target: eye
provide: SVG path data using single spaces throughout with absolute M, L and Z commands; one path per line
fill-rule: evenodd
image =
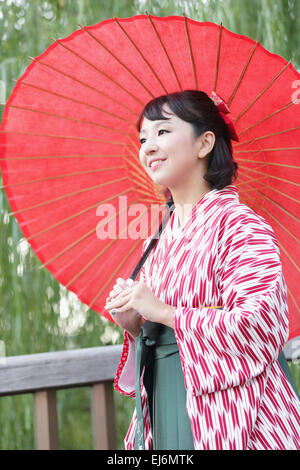
M 160 129 L 159 132 L 160 135 L 160 132 L 167 132 L 168 134 L 169 131 L 165 129 Z
M 159 133 L 164 132 L 169 133 L 169 131 L 165 129 L 160 129 L 158 132 L 159 135 L 162 135 Z M 143 144 L 146 140 L 145 138 L 141 138 L 140 140 L 140 144 Z

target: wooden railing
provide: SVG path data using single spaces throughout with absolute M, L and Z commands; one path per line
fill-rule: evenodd
M 6 357 L 0 357 L 0 397 L 3 396 L 30 393 L 34 393 L 35 427 L 35 444 L 37 450 L 55 450 L 59 448 L 58 422 L 56 404 L 56 390 L 84 386 L 92 386 L 92 404 L 91 408 L 94 445 L 94 449 L 101 450 L 116 450 L 114 405 L 113 396 L 113 381 L 121 353 L 122 345 L 116 345 L 36 354 Z M 299 356 L 299 347 L 293 350 L 291 342 L 285 349 L 285 355 L 287 359 L 294 359 Z
M 92 386 L 92 418 L 94 449 L 99 450 L 107 450 L 116 449 L 114 405 L 113 396 L 113 381 L 116 369 L 121 353 L 122 345 L 117 345 L 35 354 L 0 358 L 0 396 L 30 393 L 34 393 L 35 429 L 35 444 L 37 450 L 59 450 L 59 441 L 56 399 L 56 390 L 84 386 Z

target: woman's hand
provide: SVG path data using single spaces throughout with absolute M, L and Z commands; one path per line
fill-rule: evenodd
M 145 319 L 153 322 L 157 322 L 173 328 L 173 313 L 175 308 L 166 304 L 156 297 L 148 286 L 142 282 L 135 282 L 133 285 L 121 290 L 106 304 L 105 308 L 110 311 L 113 310 L 118 316 L 118 321 L 121 321 L 121 317 L 129 311 L 133 311 L 135 312 Z M 126 281 L 122 280 L 124 284 Z
M 128 331 L 129 334 L 135 339 L 139 335 L 141 327 L 144 321 L 142 317 L 133 309 L 129 309 L 125 312 L 119 313 L 109 305 L 112 301 L 117 299 L 120 294 L 125 291 L 128 287 L 133 285 L 134 281 L 129 278 L 126 282 L 123 278 L 118 278 L 115 285 L 114 284 L 113 290 L 109 293 L 109 297 L 107 298 L 105 307 L 111 315 L 118 326 Z

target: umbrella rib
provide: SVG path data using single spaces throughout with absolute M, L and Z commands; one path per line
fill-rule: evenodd
M 141 169 L 140 162 L 138 158 L 134 152 L 129 147 L 129 152 L 135 159 L 135 161 L 131 161 L 133 160 L 129 157 L 131 156 L 124 155 L 124 158 L 127 163 L 134 167 L 137 172 L 143 177 L 145 181 L 149 181 L 149 180 L 146 176 L 146 175 L 145 171 Z
M 116 103 L 128 111 L 138 116 L 138 114 L 127 106 L 120 102 L 116 100 L 115 99 L 104 92 L 82 81 L 71 75 L 64 72 L 49 64 L 48 64 L 30 56 L 29 59 L 30 59 L 38 63 L 38 64 L 48 68 L 51 70 L 55 71 L 55 72 L 64 76 L 93 91 Z
M 64 287 L 69 288 L 71 284 L 79 278 L 96 260 L 114 243 L 118 240 L 123 233 L 127 231 L 127 227 L 125 227 L 123 231 L 114 239 L 107 245 L 82 268 L 66 285 L 67 286 Z M 145 211 L 133 220 L 129 225 L 129 226 L 141 218 L 148 211 Z M 131 207 L 131 206 L 132 205 L 128 206 Z M 96 231 L 96 229 L 93 230 Z
M 193 72 L 195 84 L 195 89 L 199 90 L 198 89 L 198 86 L 196 70 L 194 57 L 191 43 L 190 36 L 187 23 L 187 19 L 184 13 L 183 13 L 185 25 L 186 34 L 187 36 L 190 54 L 192 65 Z
M 20 84 L 21 85 L 28 86 L 29 88 L 33 88 L 36 90 L 42 91 L 43 93 L 47 93 L 50 95 L 56 96 L 72 102 L 78 104 L 94 109 L 114 118 L 120 119 L 120 121 L 123 121 L 129 124 L 132 124 L 132 121 L 129 121 L 129 120 L 110 112 L 100 108 L 91 104 L 85 103 L 84 101 L 76 100 L 75 99 L 65 95 L 62 95 L 53 91 L 47 90 L 44 88 L 39 87 L 30 83 L 25 82 L 21 82 L 17 80 L 12 80 L 15 82 Z
M 278 166 L 286 168 L 296 169 L 300 169 L 300 166 L 294 165 L 285 164 L 281 163 L 270 162 L 254 160 L 246 159 L 242 159 L 240 158 L 239 157 L 238 162 L 247 162 L 261 164 L 268 166 Z
M 150 201 L 149 198 L 149 191 L 143 191 L 141 187 L 140 186 L 140 185 L 135 188 L 135 191 L 143 195 L 144 196 L 144 200 Z M 152 197 L 151 202 L 152 204 L 154 201 Z
M 261 194 L 264 199 L 266 199 L 272 204 L 280 209 L 297 222 L 300 222 L 300 220 L 299 218 L 295 216 L 281 205 L 268 196 L 257 188 L 253 188 L 252 190 L 247 190 L 247 192 L 255 191 L 260 194 Z M 300 240 L 296 237 L 293 235 L 287 230 L 290 235 L 294 237 L 297 242 L 299 242 Z M 270 189 L 274 189 L 267 185 L 266 185 L 264 185 Z M 262 183 L 257 182 L 260 184 Z
M 103 204 L 108 202 L 115 198 L 123 195 L 130 192 L 130 191 L 134 190 L 134 187 L 130 188 L 103 200 L 96 203 L 66 218 L 62 219 L 54 224 L 48 227 L 47 227 L 40 231 L 35 233 L 25 239 L 30 240 L 39 236 L 65 223 L 93 209 L 94 208 L 99 206 L 99 204 Z
M 147 227 L 147 231 L 143 232 L 142 239 L 139 239 L 129 251 L 115 270 L 110 277 L 106 282 L 100 289 L 97 294 L 89 305 L 89 309 L 93 305 L 105 289 L 106 287 L 111 281 L 116 274 L 120 269 L 121 267 L 126 261 L 129 257 L 136 249 L 139 244 L 143 242 L 143 237 L 147 234 L 148 230 L 148 228 Z M 151 229 L 154 224 L 154 221 L 151 225 Z M 112 241 L 115 242 L 115 240 Z
M 260 180 L 264 180 L 265 178 L 266 177 L 261 177 L 259 178 L 252 178 L 251 180 L 239 183 L 239 187 L 244 186 L 242 185 L 248 184 L 253 181 L 258 182 L 265 188 L 271 189 L 272 191 L 276 192 L 285 197 L 299 204 L 300 202 L 300 200 L 298 200 L 287 194 L 277 189 L 273 186 L 269 186 L 271 185 L 261 183 Z M 253 188 L 249 190 L 250 191 L 254 190 L 253 189 Z M 244 170 L 247 171 L 247 169 Z
M 139 54 L 144 61 L 148 66 L 165 92 L 166 94 L 167 92 L 167 90 L 161 81 L 159 77 L 149 62 L 137 46 L 127 33 L 125 30 L 118 21 L 117 18 L 113 17 L 113 18 L 115 22 L 120 28 L 130 42 Z
M 153 190 L 153 186 L 150 181 L 146 178 L 144 172 L 140 171 L 137 167 L 129 158 L 125 157 L 124 158 L 124 159 L 128 164 L 134 168 L 134 169 L 132 172 L 129 168 L 129 170 L 132 175 L 133 173 L 135 177 L 140 179 L 146 186 L 149 190 L 151 193 Z
M 266 177 L 268 177 L 271 175 L 261 172 L 260 172 L 254 168 L 252 168 L 240 166 L 245 172 L 260 173 L 264 176 L 259 177 L 255 176 L 256 177 L 253 177 L 247 181 L 242 181 L 244 182 L 239 183 L 239 186 L 243 186 L 243 185 L 262 180 L 266 181 Z M 273 189 L 273 187 L 265 183 L 265 186 L 269 188 L 269 189 Z M 253 189 L 252 187 L 251 189 Z
M 132 168 L 133 166 L 133 170 L 129 169 L 129 171 L 135 175 L 136 177 L 141 179 L 148 187 L 151 193 L 153 189 L 153 183 L 148 179 L 143 171 L 139 169 L 135 163 L 130 160 L 130 158 L 126 157 L 124 157 L 124 159 Z
M 66 177 L 75 176 L 92 173 L 101 172 L 120 169 L 126 169 L 123 164 L 122 166 L 93 169 L 89 170 L 81 171 L 70 173 L 56 175 L 42 178 L 24 181 L 20 181 L 18 182 L 0 186 L 0 189 L 4 189 L 9 187 L 13 187 L 23 185 L 35 183 L 38 183 L 46 181 L 50 181 Z
M 300 147 L 279 147 L 277 148 L 266 148 L 258 149 L 240 150 L 239 150 L 233 152 L 238 154 L 241 153 L 259 153 L 263 152 L 280 151 L 299 150 L 300 150 Z
M 158 191 L 156 186 L 154 185 L 153 184 L 151 179 L 150 181 L 147 177 L 146 179 L 146 173 L 143 171 L 141 171 L 140 166 L 136 165 L 135 164 L 135 168 L 142 177 L 148 186 L 149 184 L 149 189 L 151 194 L 154 192 L 156 196 L 160 201 L 161 197 L 161 196 Z M 130 154 L 133 156 L 138 164 L 140 163 L 138 158 L 136 154 L 130 149 L 129 150 Z M 124 155 L 124 159 L 129 163 L 132 165 L 134 165 L 134 163 L 127 159 L 129 158 L 125 156 Z
M 104 154 L 100 155 L 94 154 L 96 155 L 66 155 L 46 156 L 38 156 L 18 157 L 6 157 L 0 158 L 0 160 L 9 160 L 7 161 L 14 160 L 25 160 L 46 159 L 67 158 L 107 158 L 105 157 L 114 158 L 123 158 L 124 156 L 125 155 Z
M 138 191 L 139 189 L 143 189 L 147 192 L 145 194 L 149 195 L 149 191 L 153 191 L 153 188 L 149 187 L 149 185 L 144 183 L 143 181 L 139 181 L 141 182 L 136 182 L 136 190 Z M 137 175 L 134 175 L 135 177 L 140 179 Z
M 84 137 L 72 136 L 59 135 L 51 134 L 39 134 L 26 132 L 16 131 L 7 131 L 3 130 L 5 131 L 0 131 L 0 134 L 4 134 L 23 135 L 35 137 L 46 137 L 63 139 L 78 140 L 90 142 L 102 143 L 114 145 L 123 145 L 128 146 L 130 145 L 123 142 L 121 142 L 109 141 L 97 139 L 88 138 Z
M 47 200 L 31 206 L 9 213 L 8 215 L 13 215 L 37 208 L 66 198 L 88 191 L 106 186 L 109 184 L 113 184 L 128 180 L 128 178 L 120 178 L 113 181 L 107 182 L 95 186 L 87 187 L 89 188 L 84 188 L 74 192 L 65 194 L 52 199 Z
M 269 178 L 275 179 L 283 182 L 297 186 L 300 186 L 300 183 L 298 183 L 278 177 L 269 174 L 255 169 L 251 169 L 242 165 L 240 165 L 240 167 L 246 169 L 246 170 L 255 172 L 259 174 L 264 175 Z
M 239 137 L 244 133 L 250 130 L 254 127 L 277 114 L 282 111 L 286 109 L 295 103 L 291 102 L 281 108 L 278 109 L 274 111 L 265 117 L 258 121 L 257 121 L 247 128 L 238 133 Z
M 178 85 L 179 88 L 181 92 L 182 91 L 182 87 L 177 74 L 173 63 L 172 62 L 170 57 L 160 36 L 155 26 L 153 21 L 148 13 L 149 12 L 146 12 L 147 16 L 154 31 L 166 56 L 169 63 L 171 67 Z
M 100 290 L 95 297 L 94 297 L 89 305 L 89 308 L 91 308 L 95 303 L 98 298 L 102 293 L 105 289 L 107 285 L 108 285 L 119 270 L 129 257 L 133 251 L 134 251 L 137 249 L 138 245 L 142 243 L 143 241 L 143 239 L 139 239 L 129 251 L 118 266 L 113 272 L 109 278 L 106 282 L 101 288 Z
M 258 43 L 258 41 L 256 41 L 256 42 L 250 53 L 242 72 L 234 89 L 230 97 L 227 102 L 228 106 L 230 106 L 233 100 L 242 81 L 255 51 Z
M 216 63 L 216 68 L 214 82 L 213 91 L 216 91 L 217 82 L 219 69 L 219 65 L 221 48 L 222 29 L 222 21 L 220 24 L 218 42 L 218 47 Z
M 41 265 L 38 269 L 43 269 L 41 268 L 45 267 L 54 261 L 72 248 L 82 241 L 87 238 L 95 232 L 97 231 L 97 227 L 100 225 L 98 223 L 97 226 L 90 230 L 67 246 L 53 257 Z M 143 198 L 137 198 L 129 207 L 137 202 L 141 200 L 143 200 Z M 122 210 L 115 214 L 119 215 L 126 211 L 126 208 Z M 102 224 L 107 223 L 106 219 Z M 114 215 L 109 220 L 109 221 L 113 219 Z M 100 224 L 101 226 L 101 221 Z
M 143 188 L 144 190 L 150 192 L 148 191 L 153 188 L 148 187 L 150 186 L 146 184 L 142 181 L 141 180 L 138 184 L 137 182 L 137 186 L 140 188 Z M 134 174 L 134 176 L 140 180 L 139 176 Z
M 121 66 L 125 68 L 130 75 L 136 80 L 138 81 L 138 82 L 151 97 L 154 98 L 153 94 L 137 76 L 131 71 L 127 65 L 123 63 L 120 59 L 103 44 L 89 31 L 84 26 L 80 25 L 79 25 L 87 34 L 101 46 L 118 62 Z
M 248 180 L 244 181 L 240 183 L 239 184 L 239 188 L 245 185 L 247 185 L 253 182 L 257 183 L 256 182 L 261 180 L 265 180 L 266 178 L 262 176 L 260 177 L 251 177 L 251 179 L 248 175 Z M 252 185 L 250 191 L 254 190 L 253 189 Z M 267 185 L 266 185 L 265 186 L 269 188 L 271 187 Z M 247 169 L 245 169 L 245 172 L 247 172 Z
M 91 108 L 108 115 L 112 117 L 117 118 L 123 121 L 132 125 L 132 121 L 129 120 L 119 116 L 119 115 L 110 112 L 100 108 L 94 105 L 89 104 L 85 102 L 60 94 L 56 92 L 51 91 L 26 82 L 17 80 L 12 80 L 21 85 L 31 87 L 29 88 L 37 89 L 37 90 L 66 100 Z
M 286 255 L 297 270 L 299 272 L 300 272 L 300 268 L 297 263 L 296 263 L 292 257 L 283 245 L 278 241 L 279 244 L 282 250 L 284 251 Z
M 280 131 L 274 132 L 270 134 L 261 136 L 251 139 L 250 139 L 247 141 L 243 141 L 235 144 L 235 148 L 241 146 L 239 145 L 251 144 L 257 141 L 262 140 L 266 138 L 272 137 L 278 135 L 300 129 L 300 126 L 298 126 L 291 128 L 282 130 Z
M 146 174 L 139 169 L 137 165 L 134 165 L 134 163 L 127 159 L 127 157 L 124 157 L 125 160 L 130 164 L 135 166 L 134 167 L 142 177 L 146 184 L 148 188 L 148 192 L 149 190 L 152 195 L 153 191 L 155 195 L 158 199 L 161 199 L 161 197 L 158 193 L 157 189 L 155 185 L 153 185 L 152 181 L 145 177 Z M 134 155 L 132 151 L 129 148 L 130 153 Z
M 234 120 L 234 122 L 236 122 L 249 110 L 262 95 L 266 92 L 279 77 L 287 68 L 290 65 L 291 61 L 289 61 L 281 70 L 263 89 L 246 107 Z
M 110 77 L 104 72 L 79 54 L 66 46 L 66 45 L 61 43 L 60 41 L 53 38 L 54 41 L 62 47 L 64 48 L 74 55 L 87 64 L 110 81 L 115 84 L 115 85 L 121 89 L 142 106 L 143 106 L 143 104 L 134 94 L 127 90 L 127 89 Z
M 137 152 L 138 155 L 140 150 L 134 141 L 131 137 L 131 135 L 128 135 L 128 138 L 132 145 L 131 146 L 135 148 Z M 138 162 L 138 157 L 135 153 L 135 158 Z
M 56 117 L 62 119 L 68 120 L 73 122 L 91 125 L 119 133 L 123 135 L 128 135 L 128 132 L 107 126 L 94 122 L 77 119 L 57 114 L 30 108 L 14 105 L 6 105 L 0 104 L 0 106 L 7 106 L 8 108 L 12 108 L 26 111 L 33 112 L 44 115 L 52 117 Z
M 287 287 L 288 294 L 292 301 L 293 301 L 294 305 L 295 306 L 297 311 L 298 311 L 298 314 L 300 314 L 300 309 L 296 301 L 296 300 L 288 286 Z

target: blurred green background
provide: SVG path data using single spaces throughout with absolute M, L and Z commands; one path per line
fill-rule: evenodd
M 201 21 L 222 22 L 225 27 L 236 33 L 246 35 L 259 40 L 264 47 L 292 62 L 296 69 L 300 68 L 299 32 L 300 28 L 300 0 L 188 0 L 184 1 L 168 0 L 46 0 L 0 0 L 0 103 L 6 103 L 14 85 L 13 80 L 21 76 L 30 62 L 27 56 L 38 57 L 52 42 L 52 38 L 65 37 L 78 28 L 78 24 L 91 25 L 114 16 L 123 18 L 147 12 L 157 16 L 180 15 L 184 12 L 190 18 Z M 47 270 L 39 270 L 40 263 L 26 241 L 22 240 L 22 234 L 14 218 L 8 216 L 10 209 L 4 190 L 0 190 L 0 356 L 8 356 L 97 346 L 122 343 L 123 334 L 120 330 L 78 301 L 75 295 L 69 292 L 57 282 Z M 57 400 L 61 449 L 93 449 L 90 413 L 91 393 L 89 388 L 57 391 Z M 0 398 L 0 449 L 34 449 L 33 399 L 32 394 Z M 117 449 L 123 449 L 123 441 L 134 407 L 134 401 L 115 392 L 117 435 Z M 292 362 L 291 369 L 299 391 L 300 389 L 300 363 Z M 3 113 L 0 107 L 0 119 Z

